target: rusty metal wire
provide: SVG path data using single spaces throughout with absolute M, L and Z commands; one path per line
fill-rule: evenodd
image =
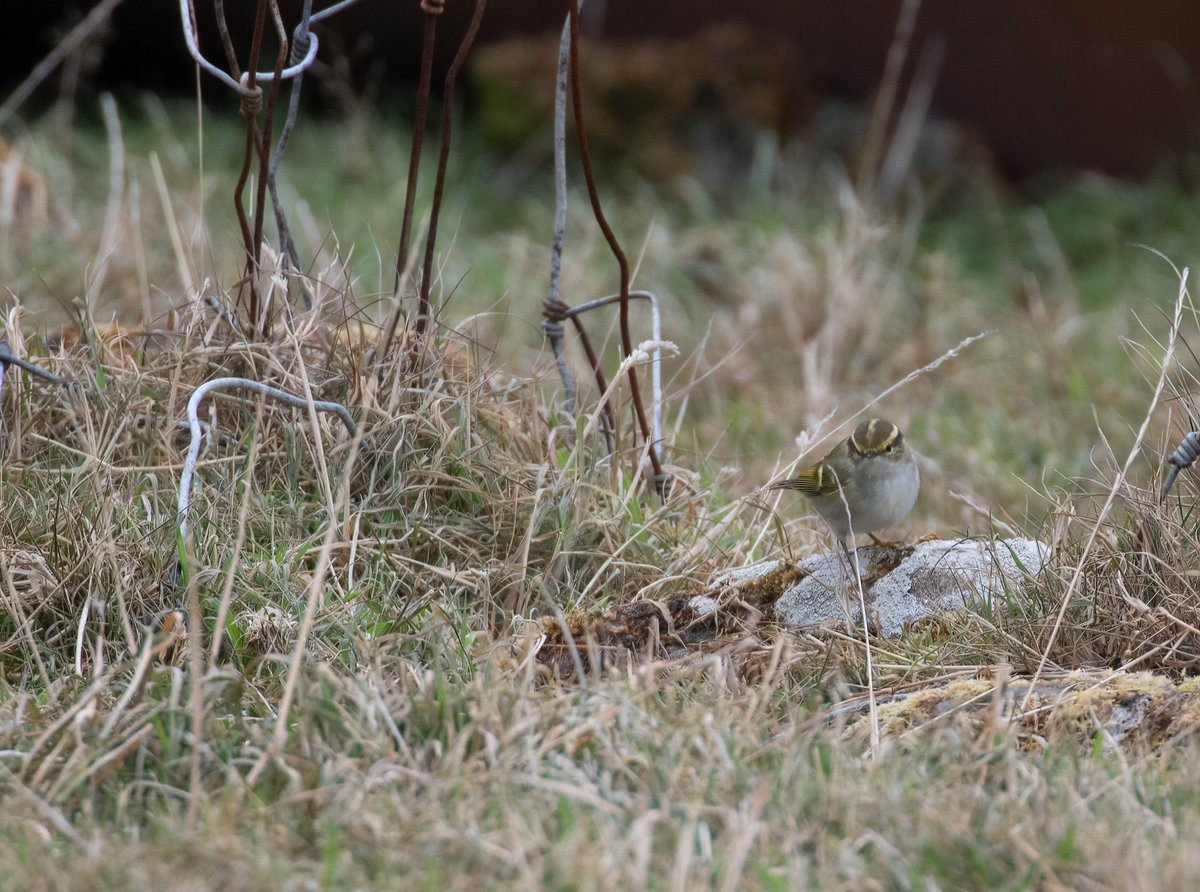
M 576 131 L 581 161 L 593 214 L 618 264 L 620 277 L 619 297 L 622 359 L 632 355 L 633 347 L 629 324 L 630 272 L 628 260 L 603 211 L 591 161 L 584 121 L 579 54 L 579 0 L 568 0 L 570 11 L 568 19 L 570 42 L 569 72 Z M 653 470 L 655 488 L 664 498 L 669 490 L 670 476 L 663 471 L 658 452 L 659 444 L 654 441 L 646 415 L 635 368 L 630 364 L 627 371 L 636 420 L 646 445 L 646 451 Z
M 413 349 L 418 350 L 431 317 L 430 293 L 438 227 L 444 192 L 452 134 L 454 92 L 458 75 L 474 43 L 488 0 L 476 0 L 473 16 L 445 79 L 442 100 L 442 128 L 438 167 L 432 200 L 420 291 Z
M 400 291 L 402 273 L 407 264 L 421 155 L 427 121 L 432 72 L 433 52 L 436 41 L 436 26 L 444 8 L 442 3 L 422 0 L 421 7 L 425 18 L 416 112 L 400 238 L 397 254 L 394 289 Z
M 223 0 L 214 0 L 217 23 L 229 71 L 223 71 L 201 53 L 198 44 L 193 0 L 180 0 L 181 22 L 188 51 L 199 67 L 238 94 L 247 124 L 245 156 L 235 191 L 234 201 L 247 261 L 247 271 L 241 283 L 249 285 L 250 297 L 246 315 L 252 329 L 261 336 L 270 332 L 271 308 L 261 304 L 257 281 L 260 262 L 266 194 L 270 194 L 280 241 L 280 252 L 293 269 L 300 270 L 299 257 L 278 192 L 277 176 L 288 142 L 297 120 L 303 74 L 314 63 L 319 47 L 319 39 L 310 31 L 313 25 L 353 5 L 358 0 L 345 0 L 314 14 L 312 0 L 305 0 L 302 18 L 292 33 L 290 44 L 276 0 L 259 0 L 247 70 L 241 72 L 224 17 Z M 269 9 L 279 42 L 275 66 L 272 71 L 260 72 L 257 68 L 266 16 Z M 287 117 L 274 150 L 268 152 L 279 85 L 284 80 L 293 80 Z M 244 194 L 255 152 L 259 160 L 253 228 L 246 212 Z M 269 87 L 261 128 L 256 123 L 259 113 L 264 110 L 263 84 Z
M 425 17 L 416 111 L 400 237 L 397 253 L 393 299 L 377 355 L 377 368 L 381 374 L 393 340 L 400 316 L 403 296 L 403 272 L 407 267 L 421 155 L 427 121 L 437 21 L 443 10 L 442 0 L 421 0 L 420 5 Z
M 261 49 L 268 0 L 258 0 L 244 92 L 239 92 L 241 99 L 241 111 L 246 120 L 246 135 L 243 162 L 234 191 L 234 202 L 247 262 L 247 271 L 241 282 L 249 284 L 250 296 L 247 318 L 253 330 L 258 331 L 259 304 L 257 278 L 259 255 L 258 244 L 246 213 L 244 196 L 257 143 L 261 146 L 256 124 L 257 116 L 261 110 L 262 92 L 256 81 L 256 69 Z M 222 40 L 231 69 L 237 73 L 236 57 L 224 18 L 223 2 L 215 0 L 214 4 L 217 14 Z M 237 304 L 241 305 L 240 293 Z
M 633 346 L 629 322 L 630 299 L 648 300 L 651 306 L 654 341 L 661 341 L 661 311 L 656 297 L 648 292 L 630 292 L 629 263 L 602 209 L 590 157 L 584 123 L 579 69 L 579 0 L 567 0 L 570 10 L 562 32 L 556 87 L 555 142 L 556 172 L 556 210 L 549 299 L 545 300 L 543 327 L 563 378 L 568 415 L 575 415 L 579 394 L 564 352 L 564 322 L 572 320 L 602 393 L 601 425 L 611 449 L 616 428 L 600 361 L 579 316 L 590 309 L 619 302 L 622 358 L 630 356 Z M 260 304 L 257 282 L 266 191 L 271 194 L 282 255 L 298 270 L 299 258 L 278 193 L 277 174 L 297 117 L 303 74 L 314 61 L 319 45 L 311 25 L 353 5 L 358 0 L 346 0 L 314 13 L 312 0 L 305 0 L 302 17 L 289 42 L 275 0 L 259 0 L 246 72 L 240 71 L 224 19 L 223 0 L 213 0 L 230 72 L 223 71 L 201 55 L 196 38 L 193 0 L 179 0 L 187 48 L 199 66 L 238 93 L 247 122 L 246 152 L 234 196 L 248 262 L 244 283 L 250 286 L 248 318 L 256 333 L 267 334 L 271 309 Z M 620 292 L 573 309 L 561 300 L 561 264 L 566 221 L 565 124 L 567 87 L 571 89 L 582 164 L 593 214 L 620 268 Z M 477 34 L 488 0 L 476 0 L 473 17 L 446 75 L 443 92 L 441 144 L 419 290 L 413 349 L 421 343 L 432 317 L 430 297 L 437 237 L 452 139 L 455 85 Z M 377 358 L 382 361 L 391 346 L 399 316 L 403 273 L 408 258 L 421 153 L 426 121 L 437 23 L 445 0 L 419 0 L 425 19 L 418 107 L 396 267 L 396 294 Z M 662 418 L 661 349 L 656 347 L 652 354 L 653 424 L 649 424 L 635 368 L 627 366 L 635 416 L 659 491 L 663 493 L 670 478 L 663 472 L 660 459 L 663 440 Z M 273 152 L 267 154 L 278 84 L 293 79 L 288 114 Z M 280 49 L 273 72 L 257 71 L 268 9 L 279 37 Z M 253 229 L 242 200 L 256 151 L 260 163 Z M 260 130 L 256 118 L 263 109 L 263 84 L 270 86 Z

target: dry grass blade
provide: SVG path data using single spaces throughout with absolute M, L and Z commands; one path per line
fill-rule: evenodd
M 1139 456 L 1143 442 L 1168 379 L 1187 297 L 1188 268 L 1181 274 L 1165 351 L 1160 366 L 1160 372 L 1142 423 L 1137 432 L 1126 459 L 1109 488 L 1108 494 L 1091 528 L 1068 584 L 1061 596 L 1057 612 L 1044 651 L 1035 671 L 1030 687 L 1032 692 L 1046 667 L 1050 653 L 1059 635 L 1064 617 L 1073 597 L 1082 579 L 1085 565 L 1100 532 L 1135 460 Z
M 61 115 L 31 122 L 0 153 L 0 274 L 13 293 L 0 360 L 0 787 L 0 875 L 12 887 L 631 888 L 1194 888 L 1200 885 L 1200 761 L 1193 759 L 1200 671 L 1200 543 L 1190 474 L 1162 503 L 1138 475 L 1163 418 L 1132 425 L 1169 399 L 1194 418 L 1196 379 L 1180 359 L 1180 305 L 1165 344 L 1130 321 L 1152 284 L 1107 263 L 1126 229 L 1166 216 L 1153 235 L 1193 250 L 1192 197 L 1099 180 L 1027 205 L 977 161 L 942 170 L 923 156 L 943 123 L 925 118 L 937 53 L 926 53 L 904 108 L 899 99 L 918 3 L 906 1 L 875 118 L 806 118 L 801 145 L 734 136 L 734 196 L 712 187 L 706 159 L 670 154 L 673 181 L 615 175 L 603 203 L 614 219 L 654 220 L 614 299 L 627 309 L 632 277 L 648 281 L 683 353 L 634 436 L 599 413 L 567 423 L 551 399 L 557 378 L 524 299 L 551 262 L 547 323 L 579 322 L 558 293 L 604 294 L 607 234 L 583 226 L 567 270 L 542 237 L 555 189 L 555 244 L 566 224 L 566 176 L 480 144 L 486 121 L 455 128 L 455 163 L 438 172 L 438 216 L 468 197 L 454 243 L 438 255 L 431 226 L 423 282 L 463 280 L 411 363 L 411 340 L 388 357 L 375 321 L 398 311 L 410 259 L 357 260 L 415 199 L 415 139 L 353 95 L 351 121 L 313 117 L 289 145 L 295 237 L 315 261 L 302 279 L 311 307 L 281 306 L 296 260 L 259 237 L 269 133 L 167 102 L 102 108 L 65 139 Z M 757 495 L 781 456 L 845 414 L 883 401 L 922 456 L 923 491 L 906 536 L 1048 539 L 1056 558 L 1039 573 L 884 638 L 870 627 L 782 628 L 774 606 L 826 540 L 817 518 L 775 511 Z M 737 126 L 766 94 L 743 87 L 740 63 L 772 57 L 753 36 L 722 66 L 709 51 L 692 68 L 650 51 L 654 117 L 678 120 L 656 103 L 701 95 L 707 114 Z M 619 322 L 594 343 L 578 328 L 605 410 L 619 395 L 600 367 L 621 353 L 617 382 L 668 344 L 659 337 L 639 345 Z M 232 188 L 250 148 L 259 153 L 250 248 L 205 201 Z M 242 74 L 235 50 L 251 37 L 228 30 L 226 85 L 251 98 L 311 63 L 317 47 L 296 35 L 291 69 Z M 567 88 L 606 83 L 599 43 L 582 70 L 573 14 L 557 83 L 563 152 Z M 828 165 L 827 124 L 868 137 L 858 189 Z M 671 439 L 673 492 L 665 502 L 645 494 L 646 450 Z M 232 317 L 242 268 L 256 250 L 261 303 L 252 320 Z M 205 389 L 231 380 L 293 394 L 286 409 L 253 393 L 202 402 Z M 263 53 L 287 42 L 276 0 L 263 0 L 257 14 Z M 1094 437 L 1129 425 L 1129 458 Z M 536 75 L 552 107 L 554 40 Z M 603 99 L 590 98 L 593 149 L 606 130 Z M 471 116 L 497 95 L 480 66 Z M 162 583 L 177 568 L 182 520 L 187 590 Z M 622 45 L 614 70 L 624 78 L 638 50 Z M 724 571 L 749 564 L 763 573 L 735 584 Z M 23 306 L 45 292 L 64 296 L 61 307 Z M 659 150 L 651 131 L 638 127 L 635 150 Z M 180 500 L 181 470 L 204 497 Z M 1149 413 L 1137 373 L 1158 384 Z M 350 4 L 305 11 L 311 25 Z M 110 311 L 145 328 L 98 323 Z M 423 3 L 427 35 L 439 1 Z

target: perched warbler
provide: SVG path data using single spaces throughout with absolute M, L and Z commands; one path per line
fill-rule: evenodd
M 818 513 L 829 526 L 843 551 L 848 553 L 847 539 L 855 534 L 869 533 L 898 524 L 909 514 L 917 498 L 920 482 L 916 460 L 899 428 L 891 421 L 875 418 L 861 422 L 847 440 L 837 446 L 820 462 L 792 478 L 775 483 L 770 488 L 797 490 L 807 496 Z

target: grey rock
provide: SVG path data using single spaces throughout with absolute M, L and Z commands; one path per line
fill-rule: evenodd
M 707 616 L 717 611 L 720 605 L 719 601 L 715 598 L 708 596 L 694 596 L 688 600 L 687 605 L 693 611 L 700 617 Z
M 1039 574 L 1050 552 L 1049 546 L 1035 540 L 1013 539 L 990 541 L 966 540 L 921 542 L 909 549 L 863 548 L 856 552 L 864 581 L 863 594 L 871 624 L 885 637 L 899 636 L 906 625 L 922 619 L 965 609 L 976 609 L 1005 598 L 1005 591 L 1022 588 L 1029 575 Z M 862 622 L 857 586 L 846 558 L 837 553 L 825 553 L 805 560 L 798 566 L 809 573 L 802 581 L 785 591 L 774 606 L 779 619 L 787 625 L 808 626 L 845 622 L 847 618 L 856 626 Z
M 871 625 L 884 637 L 900 636 L 906 625 L 922 619 L 1003 602 L 1006 592 L 1021 588 L 1030 577 L 1040 573 L 1051 552 L 1048 545 L 1034 540 L 1016 538 L 992 541 L 966 540 L 933 540 L 902 548 L 859 548 L 856 555 L 864 582 L 863 593 Z M 791 626 L 862 625 L 862 613 L 854 575 L 844 555 L 831 552 L 810 557 L 797 565 L 804 578 L 787 588 L 773 605 L 780 622 Z M 759 580 L 780 566 L 772 560 L 726 573 L 712 581 L 711 588 L 738 587 Z

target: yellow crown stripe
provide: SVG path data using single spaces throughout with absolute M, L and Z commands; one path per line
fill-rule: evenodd
M 883 452 L 900 438 L 900 432 L 896 424 L 880 419 L 872 419 L 861 424 L 850 436 L 850 445 L 854 451 L 861 455 Z M 880 438 L 879 430 L 883 425 L 887 433 Z M 862 440 L 858 439 L 861 434 Z
M 896 425 L 890 424 L 891 429 L 889 433 L 877 446 L 877 451 L 884 451 L 896 441 L 900 435 L 900 431 Z

